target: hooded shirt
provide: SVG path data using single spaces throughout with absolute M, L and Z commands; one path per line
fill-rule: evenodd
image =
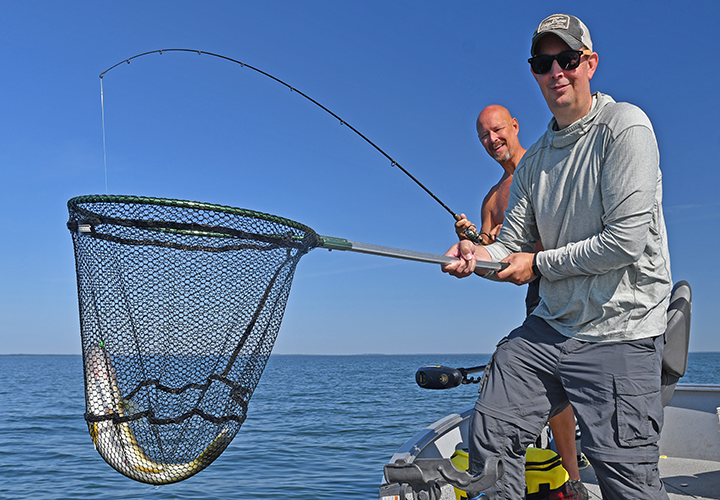
M 651 122 L 642 110 L 628 103 L 617 103 L 608 95 L 595 93 L 589 114 L 560 131 L 555 118 L 551 120 L 545 133 L 526 153 L 516 169 L 510 192 L 509 203 L 502 229 L 495 243 L 486 247 L 495 262 L 515 252 L 533 252 L 536 241 L 541 240 L 544 250 L 537 254 L 536 263 L 542 277 L 540 283 L 540 303 L 533 313 L 565 336 L 591 342 L 632 340 L 660 335 L 666 328 L 666 313 L 672 286 L 667 238 L 662 208 L 662 182 L 657 144 Z

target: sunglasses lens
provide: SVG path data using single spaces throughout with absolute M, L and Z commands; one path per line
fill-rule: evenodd
M 543 74 L 548 72 L 551 68 L 554 58 L 555 57 L 545 55 L 541 56 L 537 56 L 530 59 L 531 69 L 536 74 Z
M 560 67 L 564 70 L 570 70 L 574 69 L 578 67 L 580 62 L 580 54 L 574 51 L 570 52 L 564 52 L 557 55 L 556 58 Z

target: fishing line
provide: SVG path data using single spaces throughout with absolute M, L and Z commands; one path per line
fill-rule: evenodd
M 306 94 L 302 92 L 276 77 L 260 69 L 235 59 L 214 53 L 192 49 L 173 48 L 171 49 L 162 49 L 150 51 L 138 54 L 123 60 L 107 69 L 99 75 L 101 80 L 101 102 L 103 101 L 102 90 L 102 79 L 109 71 L 125 63 L 129 64 L 131 60 L 151 54 L 157 53 L 161 55 L 164 52 L 191 52 L 200 55 L 206 55 L 226 60 L 238 64 L 242 67 L 250 69 L 263 75 L 279 83 L 292 91 L 297 93 L 322 109 L 331 115 L 339 121 L 341 125 L 345 125 L 372 146 L 391 162 L 391 166 L 397 167 L 411 179 L 443 207 L 446 211 L 450 213 L 457 222 L 462 218 L 452 210 L 424 185 L 394 159 L 378 146 L 355 128 L 336 114 L 320 103 Z M 479 245 L 480 239 L 479 234 L 469 228 L 463 233 L 472 241 Z M 104 114 L 104 107 L 103 110 L 103 146 L 105 150 Z M 106 192 L 107 190 L 107 165 L 106 168 Z
M 101 108 L 102 126 L 103 148 L 104 171 L 105 175 L 105 193 L 108 194 L 108 181 L 107 168 L 106 145 L 105 123 L 104 104 L 103 81 L 101 77 L 100 84 L 101 82 Z

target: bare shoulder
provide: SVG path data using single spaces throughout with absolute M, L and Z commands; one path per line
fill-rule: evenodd
M 489 203 L 495 196 L 500 188 L 501 184 L 502 181 L 492 187 L 491 188 L 485 196 L 483 200 L 483 206 Z
M 483 203 L 487 203 L 495 199 L 507 199 L 509 195 L 509 191 L 512 181 L 512 176 L 504 176 L 500 181 L 491 188 L 485 197 Z

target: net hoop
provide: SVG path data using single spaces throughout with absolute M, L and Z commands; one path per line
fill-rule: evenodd
M 261 212 L 221 205 L 202 202 L 130 195 L 85 195 L 72 198 L 67 202 L 68 209 L 77 211 L 91 217 L 99 217 L 99 215 L 88 210 L 82 206 L 91 203 L 113 203 L 153 205 L 204 210 L 250 217 L 286 225 L 304 231 L 314 233 L 312 229 L 305 225 L 285 218 Z

